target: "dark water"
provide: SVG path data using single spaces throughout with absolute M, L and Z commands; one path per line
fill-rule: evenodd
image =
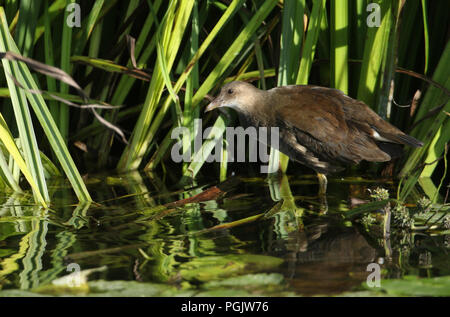
M 407 276 L 430 277 L 450 275 L 449 261 L 448 234 L 393 229 L 390 240 L 386 241 L 376 229 L 370 231 L 357 221 L 345 218 L 351 199 L 369 199 L 367 189 L 381 186 L 395 193 L 395 186 L 390 182 L 358 178 L 352 179 L 330 179 L 327 197 L 328 211 L 324 212 L 323 202 L 315 196 L 318 188 L 316 178 L 312 176 L 279 178 L 268 180 L 262 178 L 238 177 L 219 185 L 210 179 L 183 186 L 154 175 L 134 173 L 120 176 L 91 176 L 86 183 L 96 203 L 80 206 L 67 185 L 56 179 L 52 186 L 52 211 L 44 211 L 22 196 L 3 196 L 0 214 L 0 286 L 4 291 L 16 289 L 35 290 L 67 274 L 67 266 L 75 264 L 82 270 L 106 266 L 106 268 L 89 276 L 89 281 L 134 281 L 169 286 L 172 293 L 162 293 L 162 295 L 240 295 L 260 295 L 277 296 L 358 294 L 361 290 L 372 291 L 366 282 L 372 271 L 367 269 L 370 264 L 378 265 L 382 284 L 386 280 Z M 261 278 L 254 288 L 251 281 Z M 238 286 L 247 279 L 246 287 Z M 244 277 L 241 281 L 236 282 L 235 277 Z

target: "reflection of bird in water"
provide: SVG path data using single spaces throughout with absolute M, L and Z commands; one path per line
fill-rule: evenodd
M 274 241 L 279 250 L 284 241 L 285 247 L 285 257 L 287 264 L 285 275 L 289 280 L 291 286 L 302 294 L 315 294 L 340 293 L 355 286 L 359 286 L 367 277 L 367 265 L 376 261 L 377 251 L 368 243 L 364 237 L 353 228 L 346 228 L 342 231 L 331 231 L 328 223 L 322 223 L 311 226 L 307 226 L 304 231 L 295 231 L 290 233 L 288 238 L 283 241 Z M 275 254 L 280 257 L 280 252 Z

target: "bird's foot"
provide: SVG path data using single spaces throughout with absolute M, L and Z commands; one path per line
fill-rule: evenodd
M 327 214 L 328 210 L 328 205 L 326 195 L 319 195 L 320 203 L 319 209 L 319 213 L 320 215 L 324 215 Z

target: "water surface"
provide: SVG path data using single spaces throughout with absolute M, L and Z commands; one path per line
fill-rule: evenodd
M 406 276 L 435 277 L 450 275 L 448 247 L 449 234 L 394 229 L 388 242 L 375 230 L 369 230 L 358 221 L 344 217 L 350 202 L 358 199 L 369 200 L 367 189 L 381 186 L 395 193 L 395 186 L 391 181 L 362 178 L 330 178 L 327 197 L 328 209 L 325 213 L 323 201 L 317 197 L 317 179 L 312 175 L 271 178 L 233 177 L 221 184 L 207 179 L 184 185 L 151 174 L 133 173 L 119 176 L 95 175 L 86 179 L 95 203 L 80 205 L 63 180 L 52 180 L 52 210 L 41 210 L 27 197 L 6 195 L 1 198 L 0 223 L 0 285 L 4 295 L 13 290 L 34 291 L 69 273 L 68 268 L 76 267 L 82 270 L 104 267 L 88 276 L 92 292 L 85 290 L 77 295 L 102 294 L 102 287 L 110 288 L 114 293 L 104 291 L 103 295 L 192 296 L 239 296 L 243 295 L 286 296 L 359 294 L 362 290 L 371 291 L 366 282 L 372 271 L 367 269 L 370 264 L 379 264 L 381 282 Z M 153 291 L 138 288 L 150 284 Z M 118 281 L 131 282 L 120 286 Z

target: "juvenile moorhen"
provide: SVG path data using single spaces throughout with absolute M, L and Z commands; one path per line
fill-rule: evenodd
M 421 148 L 422 142 L 404 133 L 380 117 L 364 103 L 349 97 L 339 90 L 311 85 L 293 85 L 278 87 L 265 91 L 259 89 L 248 83 L 240 81 L 234 81 L 223 86 L 218 96 L 206 107 L 205 112 L 221 107 L 227 107 L 237 110 L 242 126 L 267 127 L 279 127 L 279 150 L 293 160 L 313 169 L 318 175 L 320 188 L 319 193 L 325 195 L 327 182 L 326 174 L 344 169 L 339 164 L 357 164 L 362 160 L 377 162 L 389 161 L 398 150 L 393 144 L 402 144 Z

